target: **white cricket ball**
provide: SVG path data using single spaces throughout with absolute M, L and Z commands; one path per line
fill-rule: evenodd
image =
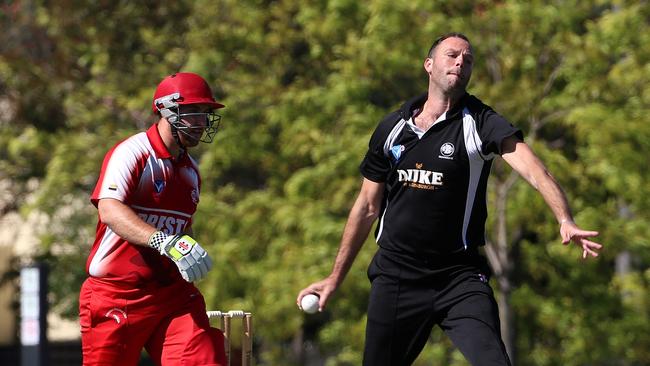
M 317 312 L 319 308 L 319 297 L 313 294 L 309 294 L 304 296 L 301 300 L 301 307 L 303 311 L 309 314 L 313 314 Z

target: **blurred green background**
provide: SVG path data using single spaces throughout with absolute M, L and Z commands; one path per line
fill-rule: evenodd
M 421 65 L 434 38 L 454 30 L 470 37 L 476 59 L 469 90 L 525 132 L 526 139 L 565 189 L 579 226 L 600 231 L 599 241 L 607 245 L 597 260 L 582 261 L 580 248 L 561 246 L 557 223 L 539 195 L 499 159 L 495 164 L 489 186 L 488 252 L 495 275 L 491 281 L 500 302 L 505 339 L 516 365 L 650 365 L 650 168 L 650 4 L 646 1 L 508 1 L 338 0 L 106 1 L 0 1 L 0 174 L 5 200 L 0 214 L 46 214 L 48 224 L 33 228 L 39 239 L 35 257 L 51 264 L 51 311 L 75 320 L 77 297 L 96 222 L 96 211 L 88 200 L 106 151 L 121 139 L 152 124 L 150 105 L 155 86 L 164 76 L 177 71 L 194 71 L 206 77 L 219 101 L 224 103 L 222 126 L 213 143 L 194 152 L 202 168 L 203 190 L 193 232 L 216 262 L 209 278 L 199 283 L 210 309 L 243 309 L 254 312 L 257 365 L 360 365 L 369 284 L 364 272 L 377 246 L 370 237 L 347 278 L 323 314 L 308 316 L 297 310 L 294 299 L 301 288 L 329 274 L 346 217 L 362 180 L 357 169 L 377 121 L 408 98 L 426 90 L 427 80 Z M 438 328 L 415 365 L 467 365 Z

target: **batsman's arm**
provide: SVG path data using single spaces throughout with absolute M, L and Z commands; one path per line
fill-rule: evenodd
M 190 283 L 204 278 L 212 267 L 212 261 L 207 253 L 191 236 L 184 234 L 168 235 L 143 221 L 132 209 L 120 201 L 115 199 L 106 198 L 98 201 L 98 209 L 100 220 L 119 236 L 132 244 L 153 248 L 163 255 L 168 257 L 175 263 L 184 279 Z
M 560 226 L 560 234 L 564 245 L 572 241 L 583 249 L 583 259 L 589 255 L 596 257 L 603 245 L 586 239 L 598 235 L 598 231 L 589 231 L 581 229 L 574 223 L 568 201 L 561 187 L 528 145 L 514 136 L 510 136 L 502 142 L 503 159 L 532 186 L 539 191 L 547 204 L 554 214 Z
M 122 238 L 133 244 L 147 247 L 149 239 L 154 232 L 156 232 L 156 228 L 148 224 L 144 221 L 129 207 L 119 200 L 110 198 L 99 199 L 98 206 L 99 218 L 105 224 L 114 232 Z
M 297 297 L 297 303 L 300 307 L 301 298 L 308 294 L 315 294 L 320 297 L 319 306 L 319 312 L 324 308 L 330 296 L 343 281 L 368 236 L 374 222 L 378 217 L 384 190 L 384 183 L 377 183 L 364 178 L 359 194 L 353 206 L 350 211 L 342 236 L 340 244 L 331 273 L 328 277 L 320 281 L 314 283 L 302 290 Z

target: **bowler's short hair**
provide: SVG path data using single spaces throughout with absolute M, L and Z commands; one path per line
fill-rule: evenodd
M 431 46 L 427 55 L 428 58 L 431 58 L 435 49 L 440 43 L 446 39 L 455 37 L 456 38 L 460 38 L 466 41 L 471 44 L 471 43 L 468 38 L 468 37 L 461 33 L 455 32 L 451 32 L 443 35 L 439 37 L 435 40 Z

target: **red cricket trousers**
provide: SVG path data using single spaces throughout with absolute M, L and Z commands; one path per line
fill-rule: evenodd
M 181 281 L 165 287 L 152 287 L 128 288 L 90 277 L 82 285 L 80 296 L 80 320 L 82 340 L 83 365 L 91 366 L 137 365 L 143 347 L 157 365 L 169 366 L 182 365 L 226 365 L 223 335 L 220 330 L 211 327 L 207 318 L 204 298 L 192 284 Z

